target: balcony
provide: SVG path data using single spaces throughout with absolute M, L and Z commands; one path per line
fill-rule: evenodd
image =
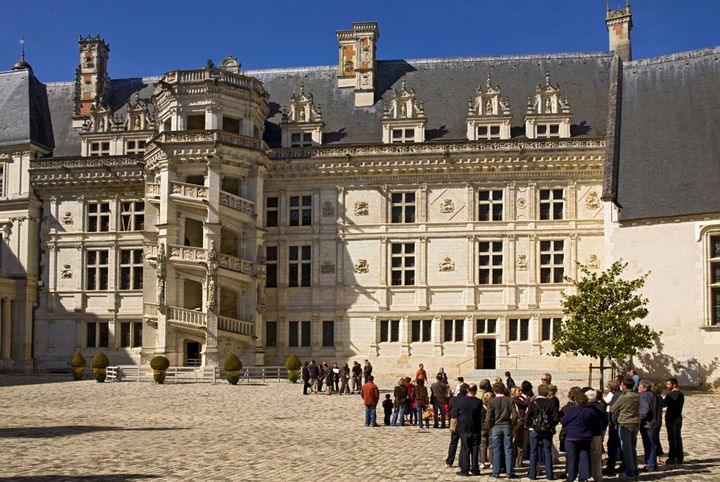
M 207 314 L 203 312 L 199 311 L 170 306 L 167 306 L 167 321 L 174 324 L 191 328 L 206 329 L 207 327 Z
M 159 199 L 160 195 L 160 183 L 145 183 L 145 195 L 148 199 L 153 200 Z
M 181 198 L 184 200 L 188 200 L 192 202 L 207 202 L 208 200 L 209 189 L 205 186 L 180 182 L 176 181 L 172 181 L 170 184 L 170 195 L 175 198 Z
M 254 337 L 254 323 L 235 319 L 230 317 L 218 316 L 218 330 L 234 333 L 251 337 Z
M 245 274 L 252 276 L 255 274 L 255 263 L 252 261 L 246 260 L 233 256 L 225 254 L 218 254 L 218 261 L 219 267 L 235 272 Z
M 255 203 L 251 201 L 229 193 L 225 191 L 221 191 L 219 200 L 221 205 L 250 216 L 255 216 Z
M 168 244 L 168 256 L 171 261 L 184 262 L 194 264 L 207 261 L 207 251 L 205 248 L 185 246 L 172 245 Z
M 218 130 L 186 130 L 184 131 L 165 131 L 156 135 L 151 141 L 157 144 L 188 144 L 209 143 L 215 145 L 221 144 L 236 147 L 241 147 L 265 152 L 269 148 L 262 139 Z

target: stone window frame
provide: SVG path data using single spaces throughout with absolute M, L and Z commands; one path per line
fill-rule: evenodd
M 535 130 L 535 134 L 536 138 L 541 139 L 549 139 L 560 138 L 560 122 L 543 121 L 539 122 L 536 122 L 534 126 Z M 541 128 L 543 128 L 543 132 L 541 132 Z
M 474 329 L 474 333 L 477 335 L 484 335 L 497 334 L 498 320 L 499 316 L 491 317 L 485 317 L 479 316 L 475 318 Z M 482 323 L 483 331 L 480 330 L 480 323 Z M 490 329 L 492 326 L 492 330 Z
M 553 339 L 556 332 L 559 327 L 562 320 L 562 316 L 558 315 L 557 316 L 541 317 L 540 320 L 540 342 L 552 342 Z
M 118 281 L 117 285 L 119 290 L 128 291 L 138 291 L 143 289 L 143 248 L 131 247 L 120 249 L 118 276 Z M 130 253 L 127 263 L 123 259 L 124 253 Z M 124 282 L 127 271 L 127 284 Z M 139 282 L 136 278 L 139 272 Z
M 147 139 L 125 139 L 125 155 L 140 155 L 145 153 L 146 149 Z M 132 147 L 130 146 L 132 142 Z
M 409 320 L 410 343 L 432 343 L 432 330 L 433 318 L 422 318 L 420 319 L 413 319 Z
M 95 141 L 90 141 L 88 144 L 88 157 L 94 157 L 109 156 L 110 154 L 111 144 L 110 140 L 99 140 Z
M 265 227 L 278 227 L 280 218 L 280 197 L 277 195 L 265 196 Z M 273 215 L 274 222 L 272 223 L 269 222 L 271 213 L 275 214 Z M 270 199 L 274 199 L 273 205 L 275 206 L 271 206 Z
M 500 285 L 504 284 L 504 262 L 505 258 L 504 253 L 505 247 L 502 239 L 482 239 L 477 242 L 478 264 L 478 277 L 477 284 L 485 286 L 488 285 Z M 499 269 L 500 281 L 496 281 L 495 275 Z M 488 263 L 483 265 L 483 259 L 487 259 Z M 500 248 L 499 252 L 495 249 L 499 243 Z M 484 283 L 484 274 L 488 275 Z M 483 250 L 486 244 L 488 249 Z M 499 262 L 495 259 L 499 256 Z
M 293 130 L 288 133 L 290 147 L 312 147 L 314 144 L 312 131 L 299 129 L 301 130 Z M 295 136 L 298 136 L 296 141 Z
M 112 211 L 111 202 L 109 201 L 91 201 L 86 203 L 86 209 L 85 207 L 86 214 L 85 218 L 86 222 L 86 232 L 94 232 L 92 233 L 106 232 L 110 232 L 110 220 Z M 91 223 L 94 219 L 94 223 L 95 229 L 91 229 Z M 102 210 L 105 206 L 107 210 Z M 105 225 L 106 229 L 102 229 Z M 103 222 L 107 223 L 104 225 Z
M 321 347 L 326 348 L 331 348 L 335 347 L 336 330 L 335 329 L 335 320 L 323 320 L 321 324 L 322 328 L 322 333 L 321 331 L 322 338 L 321 342 Z M 331 335 L 327 338 L 328 333 L 325 328 L 329 326 L 331 327 Z
M 378 321 L 379 325 L 379 329 L 378 333 L 379 343 L 399 343 L 400 319 L 382 319 Z
M 123 232 L 140 231 L 144 231 L 145 208 L 145 204 L 144 200 L 120 200 L 120 220 L 118 230 Z
M 418 252 L 415 241 L 399 241 L 397 242 L 391 242 L 389 247 L 390 251 L 390 261 L 389 265 L 390 273 L 390 282 L 391 286 L 416 286 L 417 271 L 418 263 L 417 264 Z M 394 283 L 395 279 L 393 276 L 395 273 L 399 273 L 399 283 Z M 407 274 L 412 271 L 412 278 L 408 279 Z M 412 251 L 407 252 L 408 246 L 412 246 Z M 410 258 L 412 258 L 412 265 L 407 264 Z M 393 262 L 398 259 L 396 264 Z M 396 251 L 396 246 L 399 247 Z
M 443 343 L 456 343 L 463 342 L 464 330 L 466 319 L 464 318 L 447 318 L 443 320 Z
M 505 191 L 503 188 L 491 189 L 481 189 L 477 191 L 477 204 L 478 208 L 477 219 L 480 222 L 499 222 L 504 220 L 504 205 Z M 481 219 L 481 215 L 484 206 L 487 206 L 488 219 Z M 499 206 L 499 219 L 495 219 L 497 212 L 496 207 Z M 483 199 L 484 193 L 488 193 L 488 199 Z M 499 199 L 496 198 L 499 192 Z
M 390 224 L 413 224 L 417 222 L 418 193 L 414 190 L 397 190 L 399 191 L 394 191 L 389 194 L 390 204 L 389 214 L 390 218 Z M 397 207 L 399 210 L 399 216 L 395 216 L 394 212 Z M 407 196 L 412 196 L 412 201 L 407 200 Z M 412 214 L 408 215 L 409 208 L 412 208 Z
M 288 348 L 307 348 L 311 347 L 312 339 L 312 325 L 311 321 L 305 320 L 292 320 L 288 322 Z M 291 343 L 293 340 L 293 331 L 295 335 L 295 344 Z M 305 329 L 307 328 L 308 335 L 304 337 Z
M 277 331 L 278 325 L 277 321 L 265 321 L 264 326 L 265 324 L 265 338 L 264 336 L 265 347 L 274 348 L 278 347 L 278 333 Z M 270 332 L 269 327 L 270 325 L 274 326 L 274 336 L 270 338 Z
M 312 226 L 313 206 L 313 198 L 312 194 L 294 194 L 289 196 L 288 197 L 288 226 L 293 227 L 303 227 Z M 297 224 L 293 224 L 293 216 L 296 212 L 297 216 Z M 293 206 L 294 199 L 297 199 L 297 205 Z M 309 201 L 309 205 L 305 203 Z
M 308 244 L 293 244 L 288 247 L 288 287 L 293 288 L 312 287 L 312 245 Z M 293 270 L 297 278 L 295 283 L 291 283 Z M 296 250 L 296 254 L 292 255 L 294 250 Z
M 278 288 L 278 245 L 265 245 L 265 258 L 266 288 Z M 270 253 L 274 253 L 273 257 Z
M 538 220 L 566 220 L 566 214 L 567 195 L 565 187 L 545 187 L 538 189 Z M 560 206 L 560 217 L 556 217 L 556 212 L 555 210 L 558 205 Z M 547 217 L 543 217 L 543 208 L 547 206 Z M 559 191 L 561 194 L 558 199 L 557 195 Z M 547 197 L 544 199 L 544 193 L 547 193 Z
M 484 124 L 475 126 L 476 140 L 498 140 L 502 139 L 502 126 L 499 122 L 498 124 Z M 485 129 L 486 133 L 481 135 L 480 129 Z M 494 128 L 498 129 L 496 133 L 491 133 Z
M 119 346 L 122 348 L 142 348 L 142 321 L 122 321 L 117 323 L 116 324 L 116 330 L 119 330 L 119 335 L 116 336 L 119 341 Z M 125 336 L 124 327 L 127 327 L 127 342 L 124 341 Z
M 705 270 L 704 283 L 705 288 L 704 290 L 706 299 L 705 308 L 705 315 L 704 326 L 715 328 L 720 328 L 720 300 L 716 306 L 713 302 L 713 296 L 720 296 L 720 228 L 716 227 L 705 231 L 703 238 L 703 258 Z M 714 245 L 715 241 L 719 244 Z
M 85 290 L 90 291 L 105 291 L 109 290 L 109 249 L 105 248 L 101 249 L 87 249 L 85 252 Z M 91 272 L 95 274 L 92 277 L 94 282 L 91 286 Z M 103 277 L 105 286 L 102 288 L 102 283 Z M 104 261 L 103 259 L 104 252 Z
M 86 321 L 85 326 L 85 344 L 87 348 L 109 348 L 109 322 L 99 320 L 97 321 Z M 91 337 L 91 328 L 92 326 L 92 338 L 94 338 L 93 344 L 88 343 Z M 103 331 L 105 336 L 103 345 Z
M 390 144 L 396 144 L 413 143 L 417 142 L 416 139 L 415 127 L 399 127 L 390 127 Z M 395 136 L 397 132 L 399 135 Z
M 525 318 L 508 318 L 508 329 L 507 338 L 509 342 L 526 342 L 530 340 L 530 317 Z
M 565 251 L 568 244 L 565 239 L 557 238 L 543 239 L 538 241 L 538 282 L 541 284 L 559 284 L 564 283 L 564 278 L 566 270 L 566 266 L 567 257 Z M 549 278 L 544 278 L 543 274 L 544 270 L 548 270 Z M 562 243 L 562 247 L 558 251 L 556 243 Z M 561 255 L 562 259 L 559 263 L 556 256 Z M 544 282 L 543 279 L 550 279 Z M 550 259 L 545 257 L 550 255 Z

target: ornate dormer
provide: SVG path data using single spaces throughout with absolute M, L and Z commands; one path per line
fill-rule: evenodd
M 499 86 L 492 86 L 490 76 L 488 72 L 484 89 L 479 86 L 474 97 L 469 100 L 466 120 L 467 124 L 467 136 L 469 140 L 496 139 L 509 139 L 511 134 L 511 117 L 509 106 L 509 98 L 501 98 L 501 91 Z
M 156 127 L 154 118 L 149 111 L 147 101 L 139 98 L 138 94 L 136 92 L 128 104 L 128 108 L 123 125 L 126 130 L 132 131 L 155 130 Z
M 526 135 L 529 139 L 544 138 L 570 138 L 570 130 L 571 112 L 567 98 L 560 96 L 559 84 L 551 85 L 549 71 L 545 76 L 545 86 L 538 85 L 534 97 L 528 98 L 527 112 L 525 117 Z
M 383 129 L 383 143 L 397 143 L 424 142 L 425 136 L 425 127 L 427 120 L 424 113 L 422 101 L 416 101 L 414 89 L 408 90 L 405 85 L 405 80 L 403 79 L 400 89 L 393 89 L 390 101 L 384 103 L 384 108 L 382 125 Z
M 90 111 L 86 121 L 82 124 L 82 133 L 101 133 L 113 131 L 113 126 L 116 122 L 113 112 L 105 105 L 96 103 L 90 107 Z
M 304 84 L 300 83 L 299 92 L 293 91 L 288 109 L 283 108 L 281 125 L 282 133 L 282 147 L 294 147 L 318 145 L 322 144 L 322 132 L 324 125 L 320 108 L 314 104 L 312 93 L 306 93 L 304 89 Z

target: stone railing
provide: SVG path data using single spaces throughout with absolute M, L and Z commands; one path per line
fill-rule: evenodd
M 235 319 L 230 317 L 218 316 L 218 330 L 222 330 L 249 336 L 254 336 L 254 324 L 250 322 Z
M 164 131 L 155 136 L 152 141 L 160 144 L 167 143 L 211 143 L 215 144 L 219 143 L 226 144 L 263 151 L 269 149 L 263 140 L 248 136 L 216 130 L 187 130 L 185 131 Z
M 178 84 L 199 83 L 210 81 L 215 82 L 220 82 L 240 88 L 253 91 L 261 95 L 266 95 L 266 91 L 260 81 L 251 77 L 217 68 L 207 68 L 195 70 L 181 70 L 169 72 L 163 76 L 162 81 L 171 84 L 180 83 Z
M 203 312 L 176 307 L 168 306 L 167 311 L 167 319 L 170 321 L 194 327 L 207 327 L 207 314 Z
M 207 261 L 207 250 L 204 248 L 173 245 L 168 245 L 169 258 L 174 261 L 188 261 L 192 262 L 203 261 Z
M 159 251 L 159 246 L 155 244 L 144 244 L 144 250 L 145 258 L 147 259 L 152 258 L 156 259 Z
M 145 186 L 145 195 L 148 197 L 152 198 L 156 198 L 160 196 L 160 184 L 158 183 L 146 183 Z
M 200 185 L 184 183 L 182 182 L 172 181 L 170 184 L 170 193 L 173 195 L 177 195 L 188 198 L 200 200 L 208 200 L 208 187 Z
M 149 317 L 153 317 L 151 318 L 157 317 L 159 305 L 156 303 L 151 303 L 145 302 L 143 305 L 143 312 L 144 316 Z
M 255 215 L 255 203 L 246 199 L 240 197 L 221 190 L 219 199 L 220 205 L 225 206 L 238 211 L 245 213 L 249 215 Z
M 118 167 L 142 167 L 143 163 L 142 155 L 134 156 L 121 155 L 122 156 L 79 157 L 57 157 L 32 159 L 30 163 L 30 171 L 61 169 L 82 169 L 95 168 Z
M 220 267 L 236 272 L 252 275 L 255 274 L 254 262 L 225 254 L 218 254 L 218 263 Z

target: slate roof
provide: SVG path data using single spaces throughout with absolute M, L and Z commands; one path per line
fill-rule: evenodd
M 0 124 L 0 147 L 12 145 L 19 145 L 31 143 L 52 150 L 54 146 L 54 139 L 52 127 L 49 121 L 50 117 L 45 86 L 35 78 L 31 70 L 19 70 L 15 71 L 0 72 Z
M 606 169 L 613 180 L 606 188 L 606 197 L 613 198 L 620 207 L 619 217 L 620 221 L 720 212 L 720 47 L 626 63 L 622 66 L 621 88 L 621 107 L 619 125 L 619 146 L 616 157 L 607 159 Z

